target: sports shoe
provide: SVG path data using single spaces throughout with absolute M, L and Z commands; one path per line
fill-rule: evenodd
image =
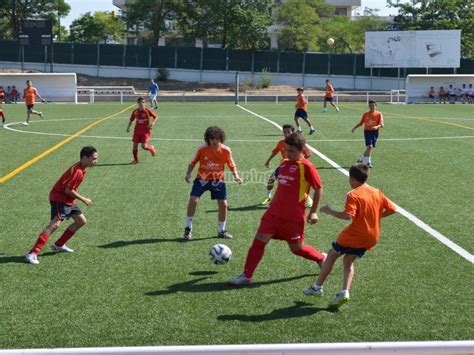
M 187 241 L 190 240 L 191 240 L 192 236 L 192 229 L 188 227 L 185 227 L 183 235 L 183 239 Z
M 252 279 L 247 277 L 243 274 L 240 275 L 231 279 L 227 281 L 227 284 L 233 286 L 248 285 L 253 283 L 253 281 Z
M 312 135 L 315 131 L 315 130 L 313 127 L 311 130 L 310 128 L 309 135 Z
M 341 291 L 340 293 L 336 295 L 334 299 L 329 302 L 328 307 L 331 309 L 336 310 L 349 301 L 349 296 L 347 295 L 346 297 Z
M 324 107 L 323 112 L 327 112 L 327 108 L 325 108 Z
M 43 115 L 43 113 L 42 112 L 38 112 L 38 114 L 42 120 L 44 118 Z
M 29 126 L 29 124 L 30 123 L 26 122 L 21 123 L 25 126 Z
M 139 163 L 139 161 L 138 160 L 134 160 L 129 164 L 134 165 L 135 165 Z
M 308 296 L 310 295 L 313 296 L 322 296 L 323 294 L 323 287 L 315 284 L 310 287 L 303 290 L 303 293 Z
M 262 206 L 268 206 L 271 201 L 271 197 L 266 197 L 261 203 Z
M 367 163 L 367 165 L 370 169 L 371 168 L 373 167 L 371 163 Z
M 37 254 L 32 253 L 28 253 L 25 255 L 25 259 L 27 263 L 31 264 L 35 264 L 35 265 L 39 264 L 39 262 L 37 258 Z
M 324 253 L 320 253 L 323 254 L 324 258 L 323 260 L 317 263 L 319 266 L 319 267 L 321 271 L 323 264 L 327 257 L 327 253 L 326 253 L 322 252 Z
M 150 151 L 152 156 L 156 156 L 157 152 L 156 154 L 156 150 L 154 146 L 150 146 L 151 151 L 150 149 Z
M 336 107 L 336 111 L 339 112 L 340 112 L 340 111 L 339 107 Z
M 225 231 L 222 231 L 218 233 L 218 237 L 221 238 L 232 239 L 233 237 L 228 231 L 224 230 Z
M 58 246 L 54 244 L 51 245 L 51 249 L 52 251 L 61 252 L 70 253 L 74 252 L 74 250 L 70 248 L 65 245 L 62 246 Z

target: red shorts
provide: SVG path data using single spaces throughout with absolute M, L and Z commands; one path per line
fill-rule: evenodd
M 298 244 L 304 242 L 304 230 L 305 222 L 296 222 L 288 220 L 283 219 L 272 214 L 266 213 L 262 217 L 259 227 L 257 232 L 263 234 L 272 235 L 272 239 L 275 239 L 287 241 L 290 244 Z
M 147 133 L 134 133 L 133 138 L 133 143 L 136 143 L 147 144 L 150 138 L 151 134 L 150 132 L 145 132 Z

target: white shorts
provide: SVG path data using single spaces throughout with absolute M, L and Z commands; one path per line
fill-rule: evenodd
M 157 98 L 157 94 L 151 94 L 150 96 L 150 100 L 156 100 Z

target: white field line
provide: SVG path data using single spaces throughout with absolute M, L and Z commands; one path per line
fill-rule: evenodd
M 399 213 L 417 226 L 428 233 L 443 244 L 445 245 L 464 258 L 471 263 L 474 263 L 474 256 L 464 249 L 431 227 L 409 212 L 398 205 L 394 203 L 397 209 L 398 214 Z M 340 166 L 335 162 L 314 148 L 310 146 L 310 149 L 323 160 L 327 162 L 337 170 L 343 174 L 349 177 L 349 172 Z M 281 131 L 282 127 L 273 121 L 241 106 L 237 104 L 237 107 L 275 126 Z

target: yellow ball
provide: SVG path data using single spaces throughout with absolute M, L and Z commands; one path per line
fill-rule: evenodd
M 328 38 L 327 40 L 327 44 L 330 46 L 332 46 L 335 42 L 333 38 Z

